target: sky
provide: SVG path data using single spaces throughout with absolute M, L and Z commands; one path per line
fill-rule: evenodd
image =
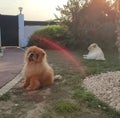
M 0 0 L 0 14 L 7 15 L 18 15 L 20 13 L 18 8 L 21 7 L 23 8 L 22 13 L 24 14 L 24 18 L 25 20 L 36 21 L 40 21 L 51 20 L 55 18 L 54 15 L 55 14 L 60 15 L 58 11 L 56 11 L 57 6 L 60 6 L 61 7 L 67 3 L 67 0 Z

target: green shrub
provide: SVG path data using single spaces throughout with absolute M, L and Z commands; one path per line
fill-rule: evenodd
M 29 40 L 28 45 L 29 46 L 35 45 L 42 48 L 51 48 L 50 46 L 43 43 L 43 39 L 46 38 L 49 40 L 51 40 L 55 41 L 61 45 L 66 48 L 72 49 L 76 49 L 85 50 L 87 51 L 87 47 L 92 43 L 94 42 L 98 44 L 103 50 L 107 50 L 110 51 L 110 52 L 115 50 L 116 52 L 115 40 L 115 36 L 113 32 L 114 32 L 114 28 L 112 24 L 110 24 L 110 26 L 108 25 L 104 28 L 99 29 L 99 31 L 95 31 L 97 32 L 93 35 L 90 35 L 82 33 L 83 36 L 82 36 L 77 39 L 76 40 L 74 36 L 73 38 L 73 33 L 71 32 L 70 31 L 67 26 L 59 25 L 53 25 L 47 26 L 34 32 L 31 36 Z M 108 32 L 110 33 L 105 33 Z M 110 45 L 107 45 L 108 44 Z
M 29 40 L 28 45 L 29 46 L 35 45 L 43 48 L 50 48 L 49 46 L 43 43 L 44 38 L 48 38 L 46 39 L 51 40 L 58 42 L 59 43 L 64 47 L 68 47 L 68 46 L 71 42 L 72 38 L 70 37 L 72 37 L 70 33 L 68 32 L 68 28 L 64 26 L 56 25 L 50 25 L 52 26 L 48 26 L 42 29 L 35 31 L 32 35 Z
M 60 37 L 64 35 L 65 32 L 66 34 L 67 28 L 68 27 L 64 27 L 59 25 L 50 25 L 52 26 L 48 26 L 42 29 L 36 31 L 34 34 L 36 34 L 44 36 L 49 36 L 53 38 Z

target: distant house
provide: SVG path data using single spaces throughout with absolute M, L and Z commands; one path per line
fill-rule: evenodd
M 22 14 L 20 14 L 15 16 L 11 15 L 0 15 L 0 46 L 14 46 L 25 47 L 27 45 L 29 37 L 30 37 L 33 32 L 48 25 L 56 24 L 54 22 L 42 21 L 24 21 L 24 15 Z

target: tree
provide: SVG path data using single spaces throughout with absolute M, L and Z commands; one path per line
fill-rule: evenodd
M 91 40 L 100 40 L 95 38 L 100 38 L 96 36 L 101 29 L 107 26 L 108 23 L 113 22 L 114 24 L 115 18 L 115 12 L 112 8 L 110 4 L 110 2 L 108 2 L 105 0 L 68 0 L 67 5 L 64 5 L 63 8 L 57 7 L 56 11 L 57 10 L 60 11 L 61 15 L 61 17 L 60 18 L 56 17 L 58 21 L 63 24 L 68 26 L 68 27 L 70 31 L 73 35 L 76 41 L 81 43 L 82 44 L 81 42 L 90 43 Z
M 116 44 L 118 51 L 119 54 L 118 57 L 120 60 L 120 0 L 115 0 L 115 3 L 114 1 L 113 7 L 116 11 L 116 18 L 117 16 L 116 21 L 117 26 L 116 29 L 117 37 Z
M 70 30 L 73 34 L 75 37 L 75 39 L 79 38 L 78 35 L 79 34 L 78 31 L 79 31 L 78 28 L 79 27 L 78 24 L 80 24 L 82 22 L 82 18 L 81 20 L 80 18 L 80 10 L 82 9 L 83 5 L 83 3 L 84 5 L 86 1 L 84 0 L 85 1 L 81 0 L 68 0 L 67 5 L 64 5 L 63 8 L 60 8 L 59 6 L 55 9 L 58 11 L 60 11 L 61 15 L 61 16 L 59 19 L 56 15 L 57 20 L 61 23 L 68 26 Z M 80 23 L 80 19 L 81 21 Z

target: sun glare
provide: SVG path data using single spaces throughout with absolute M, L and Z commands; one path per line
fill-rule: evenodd
M 35 19 L 41 20 L 39 19 L 42 18 L 44 19 L 42 20 L 50 20 L 55 18 L 54 15 L 54 14 L 58 14 L 58 12 L 56 10 L 57 6 L 61 6 L 65 4 L 66 4 L 67 0 L 26 0 L 25 2 L 24 11 L 26 11 L 26 14 L 33 17 Z
M 55 11 L 56 7 L 59 6 L 63 5 L 65 2 L 66 1 L 68 0 L 60 0 L 62 1 L 54 0 L 50 1 L 52 0 L 26 0 L 26 5 L 31 9 L 40 9 L 44 10 Z

